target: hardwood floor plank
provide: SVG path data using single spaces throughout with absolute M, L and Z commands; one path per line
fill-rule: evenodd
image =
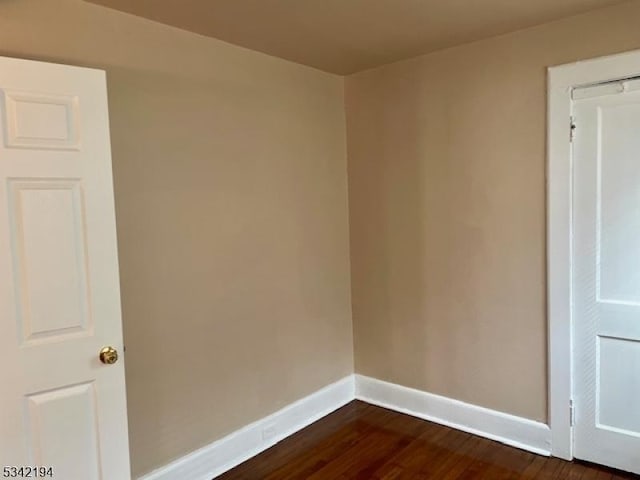
M 567 462 L 559 459 L 540 456 L 466 433 L 358 401 L 354 401 L 221 476 L 217 480 L 517 480 L 640 480 L 637 476 L 582 462 Z
M 407 472 L 416 472 L 428 461 L 436 458 L 440 460 L 447 453 L 445 445 L 449 443 L 454 438 L 465 438 L 465 434 L 447 429 L 443 429 L 437 425 L 426 422 L 424 422 L 425 427 L 420 434 L 404 448 L 400 450 L 397 454 L 391 457 L 373 474 L 372 478 L 376 479 L 389 478 L 404 478 Z M 390 472 L 397 472 L 393 474 Z
M 375 428 L 379 428 L 394 417 L 378 410 L 372 413 L 372 418 L 375 418 L 375 422 L 369 423 L 358 420 L 345 424 L 343 428 L 334 432 L 315 445 L 314 452 L 307 455 L 297 455 L 279 468 L 274 470 L 268 475 L 263 476 L 264 480 L 291 480 L 306 479 L 346 451 L 363 441 L 369 431 Z
M 521 478 L 525 480 L 536 479 L 545 465 L 549 459 L 542 456 L 534 455 L 535 458 L 533 460 L 525 469 L 522 473 Z
M 425 428 L 425 422 L 415 418 L 403 415 L 402 417 L 395 417 L 383 428 L 378 428 L 371 430 L 363 441 L 355 445 L 313 475 L 309 476 L 309 480 L 316 480 L 346 476 L 346 478 L 370 480 L 376 470 L 392 456 L 412 442 Z
M 461 473 L 465 470 L 467 463 L 482 444 L 482 439 L 474 435 L 464 434 L 468 436 L 465 440 L 458 445 L 451 445 L 452 449 L 444 462 L 440 463 L 436 461 L 430 461 L 424 464 L 418 473 L 426 478 L 444 478 L 448 473 L 453 479 L 453 472 L 457 471 Z

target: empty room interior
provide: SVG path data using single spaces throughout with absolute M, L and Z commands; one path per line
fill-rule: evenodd
M 0 423 L 0 477 L 53 480 L 532 479 L 620 480 L 640 477 L 640 0 L 0 0 Z

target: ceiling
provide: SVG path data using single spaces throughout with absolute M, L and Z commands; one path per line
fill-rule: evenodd
M 622 2 L 622 0 L 87 0 L 92 2 L 276 56 L 338 74 L 347 74 L 444 48 L 524 28 Z

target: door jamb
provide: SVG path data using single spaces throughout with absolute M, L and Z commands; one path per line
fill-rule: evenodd
M 573 459 L 573 429 L 571 423 L 570 403 L 572 399 L 573 366 L 572 362 L 571 249 L 572 227 L 572 163 L 570 138 L 571 134 L 572 90 L 577 87 L 617 80 L 640 75 L 640 50 L 548 68 L 547 99 L 547 282 L 549 423 L 551 433 L 551 452 L 553 456 L 569 460 Z

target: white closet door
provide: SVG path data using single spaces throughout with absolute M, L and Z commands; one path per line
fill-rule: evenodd
M 573 229 L 574 389 L 576 414 L 574 435 L 575 457 L 640 474 L 640 89 L 636 80 L 576 92 L 574 106 L 576 130 L 573 147 L 574 195 Z

